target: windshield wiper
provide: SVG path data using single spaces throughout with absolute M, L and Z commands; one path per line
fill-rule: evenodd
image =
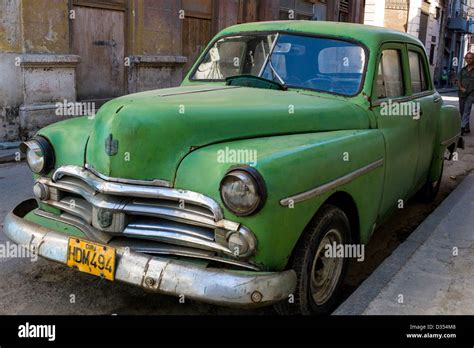
M 272 62 L 270 58 L 269 63 L 268 63 L 272 73 L 273 77 L 273 81 L 275 82 L 275 77 L 279 80 L 281 85 L 284 87 L 286 87 L 287 86 L 285 82 L 277 72 L 274 67 Z
M 231 86 L 237 86 L 248 87 L 261 88 L 283 90 L 287 90 L 287 86 L 283 85 L 276 81 L 262 77 L 246 74 L 248 75 L 241 75 L 231 76 L 226 78 L 226 85 Z
M 260 72 L 258 76 L 258 77 L 278 84 L 281 86 L 283 90 L 287 90 L 287 86 L 285 82 L 277 72 L 273 65 L 272 60 L 272 55 L 275 48 L 280 35 L 280 33 L 277 33 L 274 40 L 272 44 L 269 52 L 265 59 L 264 63 Z M 266 69 L 267 65 L 269 66 L 272 74 L 273 79 L 272 80 L 264 78 L 263 75 Z M 280 82 L 275 82 L 275 76 L 279 81 Z

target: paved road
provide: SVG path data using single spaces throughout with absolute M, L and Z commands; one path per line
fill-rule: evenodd
M 28 259 L 0 259 L 0 314 L 176 314 L 275 314 L 272 308 L 247 311 L 212 306 L 188 301 L 182 305 L 177 298 L 145 293 L 140 289 L 124 284 L 114 284 L 85 274 L 81 274 L 43 260 L 32 262 Z M 361 263 L 354 262 L 350 266 L 346 290 L 347 297 L 389 256 L 459 183 L 465 175 L 474 169 L 474 137 L 466 137 L 469 148 L 461 152 L 459 162 L 447 163 L 441 192 L 436 202 L 430 205 L 411 202 L 403 209 L 399 211 L 380 228 L 376 232 L 371 242 L 367 245 L 365 262 Z M 0 222 L 3 222 L 5 214 L 19 202 L 31 196 L 33 179 L 25 163 L 0 164 Z M 456 105 L 457 101 L 453 94 L 445 96 L 446 102 Z M 0 243 L 6 243 L 6 238 L 0 228 Z

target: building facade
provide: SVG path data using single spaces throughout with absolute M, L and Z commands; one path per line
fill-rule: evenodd
M 363 0 L 352 0 L 153 0 L 0 0 L 0 141 L 30 137 L 39 128 L 70 116 L 57 113 L 57 103 L 88 102 L 98 107 L 109 99 L 130 93 L 179 85 L 194 60 L 213 36 L 223 28 L 239 23 L 267 20 L 294 19 L 362 22 L 364 13 Z
M 454 69 L 456 73 L 462 64 L 462 58 L 470 46 L 470 40 L 472 32 L 471 0 L 366 0 L 364 24 L 382 26 L 406 32 L 419 38 L 423 43 L 429 58 L 430 68 L 436 86 L 441 85 L 441 76 L 444 70 L 448 72 Z
M 443 68 L 455 73 L 459 72 L 464 64 L 464 56 L 469 51 L 474 52 L 472 49 L 471 39 L 473 31 L 472 20 L 474 13 L 473 11 L 474 1 L 470 0 L 450 0 L 447 10 L 448 17 L 445 33 L 445 49 L 441 58 Z

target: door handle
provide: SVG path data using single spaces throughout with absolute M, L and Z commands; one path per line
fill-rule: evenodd
M 435 97 L 433 101 L 435 102 L 433 103 L 437 103 L 441 101 L 443 99 L 439 96 L 438 96 L 436 97 Z
M 415 115 L 414 115 L 415 117 L 413 118 L 418 119 L 423 115 L 422 107 L 419 104 L 415 109 L 414 111 Z

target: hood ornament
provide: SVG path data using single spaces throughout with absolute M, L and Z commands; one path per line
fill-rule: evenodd
M 108 156 L 113 156 L 117 154 L 118 150 L 118 140 L 114 139 L 112 134 L 111 134 L 106 138 L 105 143 L 105 151 Z

